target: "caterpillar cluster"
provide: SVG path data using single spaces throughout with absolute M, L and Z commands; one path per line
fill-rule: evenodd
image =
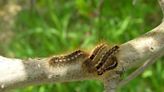
M 115 46 L 111 48 L 106 44 L 103 44 L 99 45 L 94 49 L 93 50 L 90 55 L 89 55 L 83 51 L 79 50 L 73 52 L 69 54 L 62 56 L 56 56 L 52 57 L 49 61 L 49 64 L 53 66 L 54 65 L 68 63 L 70 63 L 74 61 L 78 61 L 82 60 L 80 61 L 84 64 L 82 64 L 82 67 L 85 67 L 89 73 L 97 72 L 98 75 L 102 75 L 103 73 L 107 71 L 115 68 L 116 67 L 117 67 L 118 62 L 116 57 L 115 55 L 118 51 L 119 47 L 117 46 Z
M 104 72 L 115 68 L 117 65 L 118 64 L 117 59 L 115 56 L 116 52 L 118 52 L 119 47 L 117 46 L 115 46 L 111 48 L 107 47 L 109 46 L 105 44 L 100 44 L 102 45 L 98 45 L 93 51 L 90 55 L 88 59 L 84 62 L 85 66 L 87 66 L 88 70 L 88 72 L 94 72 L 96 71 L 98 75 L 102 75 Z

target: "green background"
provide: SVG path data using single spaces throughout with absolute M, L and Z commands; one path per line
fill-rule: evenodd
M 157 0 L 137 0 L 137 4 L 133 5 L 131 0 L 104 0 L 104 3 L 99 7 L 101 0 L 32 0 L 31 4 L 27 5 L 27 8 L 23 8 L 16 17 L 16 22 L 13 29 L 14 35 L 11 42 L 7 44 L 0 44 L 1 54 L 8 57 L 26 58 L 31 57 L 33 58 L 38 57 L 46 57 L 51 55 L 60 54 L 72 51 L 77 49 L 81 49 L 86 51 L 90 51 L 94 46 L 102 42 L 106 42 L 111 45 L 116 44 L 121 44 L 132 39 L 141 35 L 147 32 L 156 26 L 161 22 L 162 16 Z M 164 68 L 162 67 L 164 58 L 158 60 L 155 64 L 150 67 L 139 76 L 125 86 L 118 88 L 117 92 L 162 92 L 164 89 Z M 65 83 L 58 83 L 41 85 L 37 86 L 31 86 L 13 90 L 11 92 L 103 92 L 103 86 L 100 81 L 88 80 L 90 81 L 85 81 Z M 128 73 L 124 75 L 125 77 Z

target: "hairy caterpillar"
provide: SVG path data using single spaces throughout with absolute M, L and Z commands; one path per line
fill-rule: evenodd
M 83 63 L 82 66 L 83 68 L 88 69 L 86 70 L 90 73 L 97 72 L 98 75 L 102 75 L 104 72 L 115 68 L 117 65 L 118 64 L 117 59 L 115 56 L 115 55 L 119 48 L 118 46 L 113 46 L 115 47 L 109 48 L 110 47 L 106 44 L 103 44 L 99 45 L 92 51 L 90 55 L 84 52 L 85 51 L 77 50 L 69 54 L 62 56 L 58 56 L 52 57 L 49 61 L 49 65 L 56 65 L 72 63 L 77 61 L 81 61 Z
M 118 62 L 117 63 L 117 58 L 114 56 L 116 52 L 117 52 L 119 48 L 118 46 L 113 46 L 115 47 L 109 48 L 106 44 L 102 44 L 98 46 L 93 50 L 93 51 L 89 57 L 86 61 L 84 61 L 85 66 L 88 68 L 88 72 L 94 72 L 96 71 L 98 75 L 102 75 L 105 71 L 113 69 L 116 67 Z
M 52 57 L 49 61 L 49 65 L 53 65 L 52 66 L 57 64 L 66 63 L 70 63 L 76 60 L 77 59 L 86 57 L 88 55 L 86 53 L 80 50 L 77 50 L 69 54 L 62 56 L 56 56 Z

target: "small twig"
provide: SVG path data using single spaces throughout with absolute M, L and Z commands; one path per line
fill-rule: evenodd
M 163 55 L 162 52 L 159 56 L 160 51 L 159 54 L 157 51 L 156 55 L 155 55 L 147 60 L 142 66 L 137 69 L 125 79 L 120 82 L 119 85 L 120 86 L 126 85 L 127 83 L 135 78 L 139 75 L 146 69 L 148 68 L 146 67 L 148 67 L 157 61 L 155 60 L 157 59 Z
M 159 4 L 163 14 L 164 16 L 164 0 L 158 0 Z
M 104 1 L 105 0 L 100 0 L 99 4 L 96 10 L 97 17 L 98 16 L 99 16 L 99 18 L 103 7 Z
M 104 90 L 105 88 L 104 92 L 115 92 L 117 87 L 118 79 L 108 79 L 110 80 L 105 80 L 104 85 Z
M 137 1 L 138 0 L 132 0 L 132 4 L 135 5 Z

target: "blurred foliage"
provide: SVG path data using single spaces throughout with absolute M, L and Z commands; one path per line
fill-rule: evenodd
M 51 55 L 63 53 L 71 51 L 80 48 L 80 49 L 89 50 L 97 44 L 105 41 L 112 45 L 113 44 L 120 44 L 132 39 L 145 33 L 153 28 L 159 24 L 161 20 L 161 12 L 158 5 L 157 0 L 137 0 L 137 4 L 133 5 L 131 0 L 105 0 L 101 5 L 100 0 L 29 0 L 31 4 L 25 4 L 28 3 L 22 0 L 17 0 L 23 7 L 19 13 L 16 18 L 16 22 L 14 26 L 13 30 L 15 34 L 11 41 L 9 45 L 0 44 L 0 47 L 3 47 L 3 51 L 5 51 L 5 56 L 24 58 L 33 57 L 45 57 Z M 118 89 L 118 92 L 162 92 L 164 89 L 164 68 L 161 66 L 164 64 L 162 61 L 163 59 L 159 59 L 158 62 L 145 71 L 143 74 L 132 81 L 127 85 Z M 87 81 L 67 83 L 56 83 L 47 85 L 33 86 L 23 88 L 14 90 L 11 92 L 102 92 L 103 88 L 102 84 L 100 82 L 91 80 L 92 81 Z

